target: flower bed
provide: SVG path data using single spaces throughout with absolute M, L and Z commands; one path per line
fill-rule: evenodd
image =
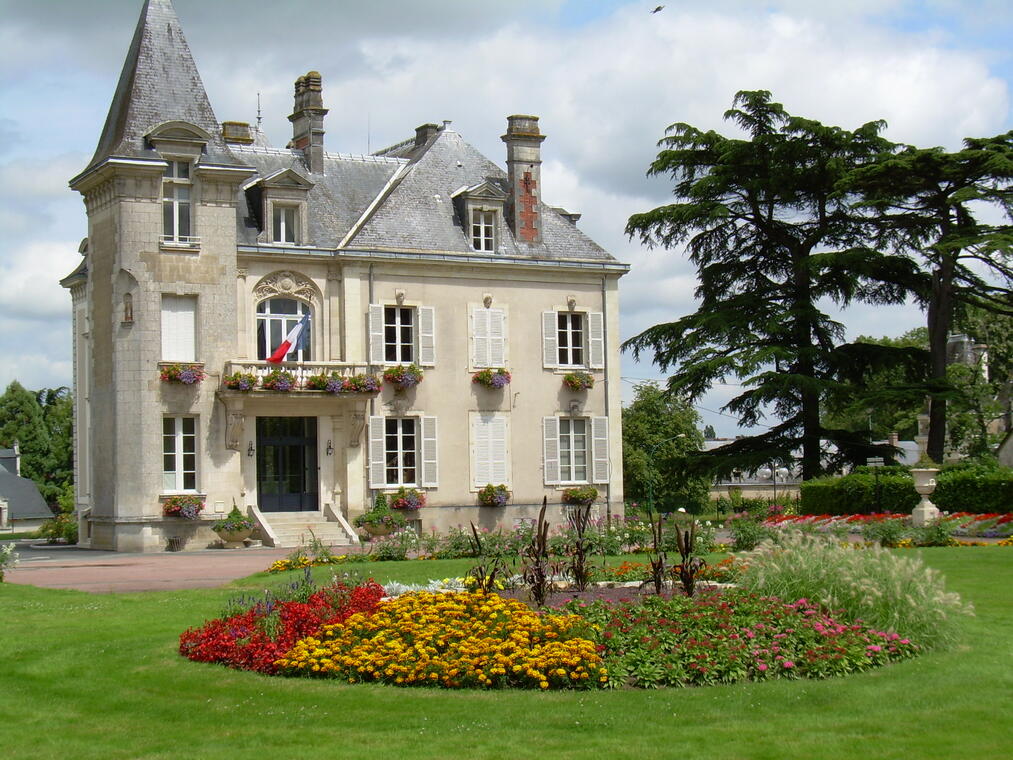
M 586 688 L 609 680 L 594 643 L 585 637 L 589 628 L 578 615 L 537 614 L 521 602 L 506 600 L 495 594 L 416 592 L 380 603 L 372 614 L 353 615 L 341 625 L 324 625 L 318 637 L 310 636 L 300 641 L 276 664 L 282 673 L 334 677 L 353 683 L 363 681 L 408 686 L 430 685 L 448 688 L 522 688 L 549 689 Z
M 642 603 L 620 605 L 567 603 L 565 609 L 583 617 L 592 625 L 607 668 L 609 685 L 643 687 L 702 685 L 779 678 L 825 678 L 864 670 L 917 655 L 920 647 L 898 634 L 875 631 L 859 623 L 845 624 L 806 599 L 788 603 L 735 590 L 669 599 L 648 596 Z
M 353 615 L 373 610 L 383 595 L 383 588 L 372 581 L 353 588 L 338 583 L 309 594 L 305 600 L 281 600 L 271 597 L 256 601 L 241 611 L 208 621 L 201 626 L 187 630 L 180 636 L 179 653 L 194 661 L 219 663 L 234 668 L 269 673 L 277 672 L 275 662 L 289 650 L 295 642 L 317 631 L 324 625 L 341 622 Z

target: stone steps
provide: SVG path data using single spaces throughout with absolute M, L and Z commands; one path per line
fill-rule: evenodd
M 315 538 L 330 546 L 350 546 L 353 542 L 339 523 L 327 521 L 321 512 L 296 512 L 292 513 L 263 513 L 264 520 L 276 536 L 275 547 L 294 548 L 307 544 Z

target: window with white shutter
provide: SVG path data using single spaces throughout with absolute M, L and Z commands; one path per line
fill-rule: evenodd
M 505 312 L 500 309 L 492 309 L 477 307 L 472 310 L 472 363 L 475 368 L 500 368 L 505 366 L 506 359 L 505 344 Z
M 605 358 L 604 333 L 604 316 L 602 312 L 589 312 L 587 316 L 588 328 L 588 366 L 593 369 L 603 369 Z
M 386 460 L 385 443 L 384 420 L 383 416 L 370 416 L 368 424 L 369 452 L 369 475 L 370 489 L 381 489 L 386 487 L 385 464 Z
M 595 417 L 591 419 L 592 435 L 592 477 L 591 482 L 596 484 L 608 482 L 610 471 L 608 431 L 608 417 Z
M 413 364 L 424 366 L 435 366 L 435 309 L 431 307 L 422 307 L 370 304 L 368 315 L 369 343 L 370 364 L 382 365 Z
M 490 483 L 496 485 L 502 484 L 509 485 L 510 478 L 507 440 L 508 434 L 508 421 L 506 415 L 491 413 L 477 413 L 472 415 L 472 483 L 474 487 L 481 488 Z
M 557 485 L 560 481 L 559 429 L 559 417 L 552 416 L 543 418 L 543 456 L 544 484 L 549 485 Z
M 433 416 L 421 417 L 422 437 L 422 486 L 434 488 L 438 486 L 438 457 L 437 434 L 437 419 Z
M 161 338 L 162 348 L 161 357 L 163 361 L 196 362 L 196 318 L 197 296 L 182 296 L 163 294 L 161 310 Z
M 557 314 L 557 311 L 548 311 L 542 313 L 543 333 L 543 367 L 548 368 L 554 368 L 558 366 Z

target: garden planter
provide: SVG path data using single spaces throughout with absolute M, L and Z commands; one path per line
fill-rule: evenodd
M 367 532 L 372 537 L 380 537 L 390 535 L 396 530 L 395 526 L 378 524 L 368 524 L 363 526 Z
M 915 491 L 921 495 L 921 500 L 912 512 L 912 525 L 921 526 L 938 518 L 940 513 L 938 508 L 927 498 L 934 492 L 936 485 L 935 477 L 939 471 L 935 468 L 916 468 L 911 470 L 914 481 Z
M 228 549 L 244 548 L 244 542 L 253 532 L 252 528 L 235 531 L 224 530 L 215 532 L 223 542 L 223 548 Z

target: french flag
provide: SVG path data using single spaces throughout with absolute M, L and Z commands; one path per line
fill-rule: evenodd
M 281 363 L 294 346 L 301 348 L 305 347 L 307 334 L 306 329 L 308 326 L 310 316 L 307 312 L 301 319 L 290 331 L 284 340 L 267 360 L 269 363 Z

